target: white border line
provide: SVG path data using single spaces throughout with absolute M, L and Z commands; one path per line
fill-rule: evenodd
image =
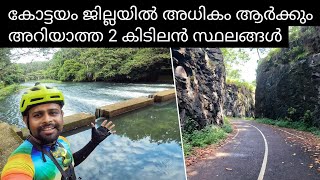
M 235 136 L 231 138 L 234 139 L 238 136 L 239 132 L 239 130 L 238 126 L 236 126 L 235 124 L 233 125 L 237 127 L 237 132 Z
M 262 136 L 264 140 L 265 147 L 265 151 L 262 165 L 260 171 L 258 178 L 258 180 L 263 180 L 266 168 L 268 155 L 268 146 L 267 141 L 264 135 L 257 127 L 250 124 L 249 125 L 255 128 L 259 131 Z
M 228 140 L 230 141 L 226 141 L 224 144 L 223 143 L 221 147 L 226 145 L 236 138 L 238 136 L 239 132 L 239 128 L 234 124 L 232 125 L 236 126 L 237 132 L 231 139 Z M 231 123 L 231 122 L 230 121 L 230 123 Z
M 183 160 L 185 175 L 185 179 L 187 180 L 187 169 L 185 161 L 183 141 L 181 127 L 180 118 L 178 102 L 177 92 L 175 78 L 173 60 L 172 48 L 170 47 L 169 46 L 171 60 L 172 76 L 174 84 L 175 92 L 176 102 L 177 118 L 179 123 L 180 137 L 182 153 Z

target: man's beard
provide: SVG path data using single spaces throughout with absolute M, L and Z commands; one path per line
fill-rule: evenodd
M 33 136 L 37 139 L 41 141 L 41 144 L 49 144 L 53 143 L 57 140 L 61 133 L 60 126 L 59 124 L 50 123 L 38 127 L 37 130 L 37 136 Z M 55 130 L 55 132 L 49 135 L 46 135 L 43 130 L 46 128 L 51 128 Z

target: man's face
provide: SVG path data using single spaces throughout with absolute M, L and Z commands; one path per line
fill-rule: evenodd
M 62 131 L 63 127 L 63 112 L 61 109 L 60 105 L 59 105 L 55 103 L 48 103 L 46 104 L 42 104 L 31 108 L 28 113 L 29 117 L 29 127 L 31 132 L 33 136 L 44 144 L 48 144 L 52 143 L 57 140 Z M 25 123 L 27 123 L 27 116 L 23 117 Z

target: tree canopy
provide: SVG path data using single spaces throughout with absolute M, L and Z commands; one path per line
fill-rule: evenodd
M 53 50 L 41 48 L 37 49 L 28 48 L 23 50 L 15 49 L 0 49 L 0 67 L 1 71 L 0 76 L 0 80 L 2 84 L 11 84 L 17 82 L 42 79 L 50 79 L 64 81 L 108 81 L 121 82 L 126 81 L 130 82 L 143 81 L 153 81 L 158 75 L 162 73 L 164 69 L 171 69 L 171 61 L 169 48 L 63 48 L 53 51 Z M 45 55 L 54 52 L 52 58 L 48 61 L 33 61 L 24 64 L 16 63 L 18 58 L 30 54 L 41 54 Z

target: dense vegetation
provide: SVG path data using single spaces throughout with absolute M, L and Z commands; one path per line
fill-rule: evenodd
M 310 123 L 303 121 L 289 121 L 286 119 L 280 119 L 276 120 L 265 118 L 259 118 L 255 120 L 260 123 L 268 124 L 280 127 L 290 128 L 300 130 L 298 131 L 303 131 L 310 132 L 313 134 L 318 135 L 316 136 L 320 137 L 320 129 L 311 125 L 310 124 Z
M 1 86 L 3 86 L 30 80 L 48 79 L 64 81 L 127 81 L 131 82 L 140 81 L 151 81 L 155 79 L 159 73 L 167 72 L 172 73 L 170 58 L 170 52 L 168 48 L 64 48 L 66 49 L 61 49 L 55 53 L 50 61 L 46 61 L 38 62 L 36 61 L 24 64 L 15 63 L 10 59 L 12 55 L 10 49 L 0 49 L 0 78 Z
M 317 80 L 319 71 L 318 58 L 317 58 L 320 52 L 320 26 L 308 26 L 300 27 L 296 26 L 289 29 L 289 48 L 275 48 L 270 51 L 267 57 L 260 61 L 257 71 L 257 87 L 255 111 L 256 117 L 265 118 L 269 118 L 269 121 L 262 121 L 269 123 L 270 119 L 278 119 L 273 122 L 274 124 L 288 127 L 300 127 L 297 129 L 305 129 L 309 128 L 320 127 L 319 110 L 319 100 L 318 93 L 319 81 Z
M 265 52 L 265 49 L 261 48 L 221 48 L 222 54 L 223 52 L 224 63 L 226 71 L 226 83 L 235 85 L 240 88 L 243 87 L 250 90 L 253 94 L 254 93 L 256 84 L 256 81 L 249 82 L 243 79 L 241 75 L 241 71 L 240 67 L 242 66 L 250 60 L 250 56 L 249 53 L 253 53 L 253 50 L 257 52 L 259 56 L 260 51 Z
M 74 81 L 78 82 L 85 81 L 100 81 L 123 82 L 155 82 L 160 75 L 169 75 L 172 81 L 172 73 L 170 53 L 169 48 L 66 48 L 60 49 L 54 53 L 52 57 L 49 61 L 45 61 L 44 56 L 40 58 L 33 55 L 40 54 L 45 55 L 51 50 L 43 48 L 32 48 L 20 49 L 0 48 L 0 87 L 1 91 L 0 95 L 2 98 L 19 89 L 16 84 L 27 81 L 34 80 L 40 81 L 46 79 L 46 81 Z M 32 54 L 37 60 L 26 63 L 16 63 L 17 59 L 25 57 Z
M 194 149 L 198 147 L 203 148 L 208 146 L 209 145 L 218 143 L 222 141 L 227 138 L 227 134 L 232 132 L 233 130 L 230 123 L 228 118 L 226 116 L 224 119 L 224 123 L 222 126 L 214 125 L 207 126 L 203 129 L 199 130 L 194 130 L 190 125 L 189 128 L 182 131 L 183 145 L 184 155 L 186 156 L 191 155 L 194 153 Z M 193 121 L 191 118 L 189 121 Z
M 267 57 L 263 59 L 260 63 L 266 63 L 266 61 L 270 61 L 275 64 L 286 64 L 296 62 L 306 57 L 311 54 L 319 53 L 320 51 L 320 27 L 318 26 L 308 26 L 302 27 L 298 26 L 294 26 L 289 28 L 289 42 L 290 46 L 287 48 L 274 48 L 268 53 Z

